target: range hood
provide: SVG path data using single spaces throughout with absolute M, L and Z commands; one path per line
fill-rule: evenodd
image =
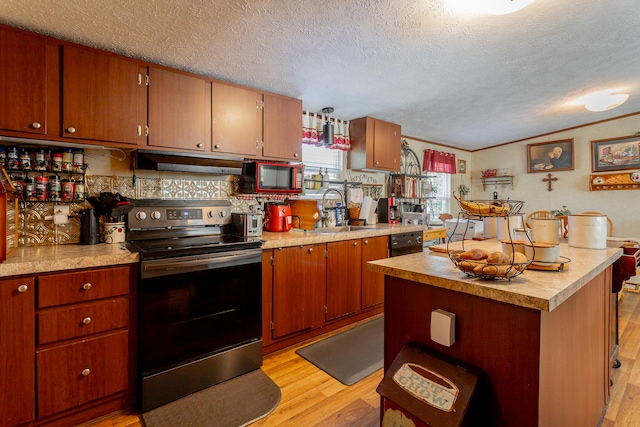
M 230 175 L 241 175 L 243 159 L 237 158 L 220 158 L 184 153 L 171 153 L 158 151 L 144 150 L 132 150 L 131 155 L 134 169 L 162 171 L 183 172 Z

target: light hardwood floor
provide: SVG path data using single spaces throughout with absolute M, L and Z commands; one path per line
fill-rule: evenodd
M 345 386 L 297 355 L 294 351 L 299 347 L 326 337 L 326 336 L 274 353 L 265 357 L 263 369 L 278 385 L 282 392 L 282 399 L 275 411 L 265 418 L 254 423 L 252 427 L 280 426 L 371 427 L 379 425 L 379 413 L 380 399 L 375 390 L 383 375 L 382 369 L 350 387 Z M 640 427 L 640 294 L 624 292 L 624 297 L 619 305 L 620 337 L 619 358 L 622 363 L 621 367 L 614 370 L 612 377 L 614 384 L 611 390 L 611 400 L 601 427 Z M 91 427 L 142 427 L 137 414 L 113 416 L 91 424 Z

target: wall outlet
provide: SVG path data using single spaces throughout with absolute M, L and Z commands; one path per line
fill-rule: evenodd
M 455 314 L 441 309 L 438 309 L 431 312 L 431 322 L 430 335 L 432 340 L 444 346 L 451 347 L 455 342 Z
M 69 223 L 70 207 L 67 205 L 54 205 L 54 211 L 53 220 L 55 225 L 67 224 Z

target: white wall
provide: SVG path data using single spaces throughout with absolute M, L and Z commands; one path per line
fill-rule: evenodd
M 589 191 L 589 176 L 592 172 L 591 141 L 596 140 L 630 136 L 640 131 L 640 114 L 625 118 L 584 127 L 472 153 L 473 167 L 469 168 L 472 188 L 471 197 L 477 199 L 490 199 L 494 190 L 493 185 L 483 189 L 481 179 L 481 170 L 508 167 L 514 178 L 514 190 L 506 186 L 498 186 L 499 197 L 525 201 L 523 212 L 559 209 L 564 205 L 573 213 L 596 211 L 608 215 L 613 223 L 613 235 L 621 237 L 640 237 L 640 191 L 636 190 Z M 527 173 L 527 144 L 567 139 L 574 139 L 574 170 L 553 172 L 553 176 L 559 179 L 552 184 L 552 191 L 547 190 L 547 183 L 542 181 L 549 171 L 542 173 Z

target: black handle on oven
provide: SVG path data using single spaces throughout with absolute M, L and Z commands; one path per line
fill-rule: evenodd
M 179 258 L 147 261 L 143 261 L 141 274 L 143 278 L 156 277 L 166 275 L 178 274 L 184 272 L 198 271 L 230 267 L 255 263 L 261 263 L 261 250 L 242 250 L 222 255 L 217 254 L 205 256 L 183 257 Z

